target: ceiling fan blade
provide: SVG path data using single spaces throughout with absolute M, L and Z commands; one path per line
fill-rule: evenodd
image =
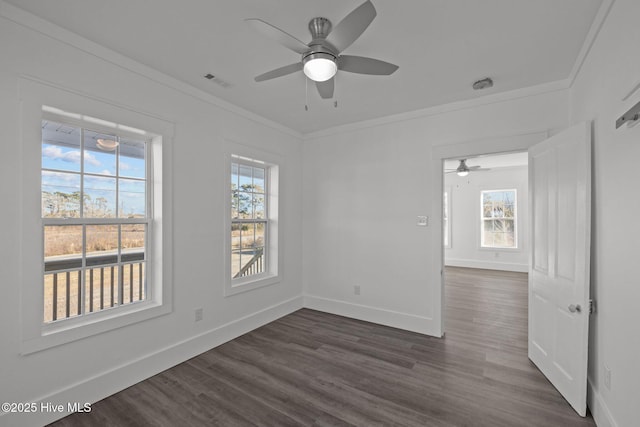
M 329 80 L 321 82 L 316 82 L 316 85 L 318 92 L 323 99 L 329 99 L 333 97 L 334 89 L 334 78 L 329 79 Z
M 259 82 L 272 79 L 293 73 L 302 70 L 303 66 L 299 61 L 298 63 L 292 64 L 278 68 L 262 74 L 254 78 L 255 82 Z
M 354 73 L 374 75 L 389 75 L 395 72 L 399 67 L 394 64 L 372 58 L 348 55 L 343 55 L 338 58 L 338 67 L 340 70 Z
M 376 16 L 377 13 L 372 3 L 368 0 L 355 9 L 334 27 L 334 28 L 325 40 L 337 49 L 338 53 L 341 52 L 351 45 L 367 28 Z
M 303 42 L 293 36 L 278 28 L 260 19 L 254 18 L 245 19 L 245 22 L 257 31 L 284 46 L 297 53 L 302 54 L 308 51 L 309 47 Z

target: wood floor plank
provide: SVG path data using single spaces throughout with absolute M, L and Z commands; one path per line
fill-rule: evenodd
M 489 426 L 493 427 L 536 426 L 594 426 L 593 418 L 580 418 L 527 357 L 527 274 L 448 267 L 446 271 L 445 338 L 441 339 L 306 309 L 301 310 L 277 320 L 94 404 L 91 413 L 73 414 L 53 424 L 57 426 L 380 426 Z

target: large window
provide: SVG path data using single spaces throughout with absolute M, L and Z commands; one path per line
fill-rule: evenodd
M 481 247 L 488 248 L 517 248 L 517 239 L 516 226 L 517 222 L 516 211 L 516 189 L 509 190 L 494 190 L 481 192 Z
M 105 132 L 59 121 L 42 120 L 41 178 L 41 211 L 44 241 L 44 318 L 44 323 L 50 323 L 147 300 L 147 267 L 152 209 L 149 202 L 148 155 L 147 141 L 143 138 L 115 132 Z
M 279 166 L 275 163 L 237 155 L 229 155 L 228 166 L 229 191 L 227 241 L 227 276 L 225 294 L 230 295 L 264 285 L 274 283 L 278 280 L 278 192 Z

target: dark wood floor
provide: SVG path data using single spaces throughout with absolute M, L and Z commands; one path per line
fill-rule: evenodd
M 526 274 L 455 268 L 446 268 L 446 338 L 439 339 L 306 309 L 298 311 L 159 374 L 93 405 L 91 413 L 72 415 L 54 424 L 58 426 L 302 426 L 546 426 L 594 426 L 593 419 L 579 417 L 538 370 L 527 360 L 527 293 Z

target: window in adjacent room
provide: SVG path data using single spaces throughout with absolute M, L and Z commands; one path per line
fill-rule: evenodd
M 516 189 L 509 190 L 493 190 L 481 192 L 481 247 L 486 248 L 517 248 Z

